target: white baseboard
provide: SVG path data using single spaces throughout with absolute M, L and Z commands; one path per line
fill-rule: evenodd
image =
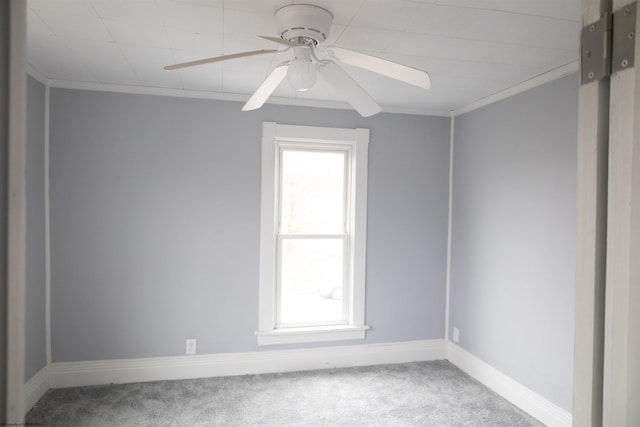
M 40 399 L 50 387 L 48 372 L 48 368 L 46 366 L 37 373 L 25 383 L 23 390 L 23 398 L 24 404 L 23 406 L 25 415 Z
M 398 363 L 446 359 L 446 346 L 444 340 L 422 340 L 416 341 L 300 349 L 272 350 L 251 352 L 188 356 L 130 359 L 52 363 L 49 368 L 49 383 L 52 388 L 120 383 L 197 378 L 306 370 Z
M 557 427 L 572 426 L 572 415 L 568 412 L 499 371 L 488 364 L 450 341 L 447 345 L 447 359 L 453 364 L 500 395 L 507 400 L 548 426 Z
M 549 426 L 571 426 L 572 415 L 451 342 L 446 344 L 445 340 L 422 340 L 402 342 L 299 349 L 291 349 L 189 356 L 108 360 L 53 363 L 36 374 L 24 386 L 24 407 L 26 412 L 33 407 L 49 388 L 55 388 L 106 384 L 198 378 L 349 367 L 448 359 L 452 363 L 515 405 Z

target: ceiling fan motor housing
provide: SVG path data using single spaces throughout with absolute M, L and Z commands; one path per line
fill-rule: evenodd
M 325 41 L 328 37 L 333 19 L 333 15 L 325 9 L 311 5 L 298 4 L 286 6 L 276 11 L 275 15 L 278 29 L 278 33 L 284 40 L 301 42 L 307 44 L 311 42 L 316 45 Z

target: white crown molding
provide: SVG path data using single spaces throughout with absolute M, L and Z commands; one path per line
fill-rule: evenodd
M 423 116 L 446 117 L 451 117 L 451 112 L 449 111 L 433 110 L 413 108 L 408 108 L 393 106 L 388 106 L 382 105 L 383 110 L 382 113 L 398 114 L 413 115 Z M 348 109 L 352 109 L 351 107 L 347 107 Z
M 187 356 L 91 361 L 52 363 L 48 369 L 50 386 L 54 388 L 105 384 L 198 378 L 321 369 L 436 360 L 445 359 L 446 348 L 444 340 L 423 340 L 416 341 L 300 349 L 294 349 Z
M 46 366 L 37 373 L 25 383 L 23 391 L 23 396 L 24 405 L 23 407 L 24 415 L 37 403 L 50 387 L 48 373 L 48 369 Z
M 49 79 L 42 73 L 36 68 L 30 64 L 27 64 L 27 74 L 29 75 L 42 84 L 46 86 L 49 84 Z
M 238 102 L 246 102 L 251 95 L 208 91 L 204 91 L 144 86 L 124 85 L 101 83 L 60 80 L 49 80 L 49 85 L 55 88 L 84 90 L 136 94 L 215 100 Z M 271 96 L 265 104 L 321 108 L 345 110 L 354 110 L 351 106 L 344 102 L 280 97 Z M 441 111 L 392 107 L 383 107 L 384 113 L 450 117 L 451 113 L 447 111 Z
M 545 424 L 550 426 L 559 427 L 572 425 L 572 415 L 568 412 L 549 401 L 465 350 L 449 341 L 447 347 L 447 357 L 449 361 L 474 378 L 482 383 L 507 400 Z
M 56 88 L 148 95 L 215 100 L 238 102 L 245 102 L 249 99 L 249 95 L 243 94 L 156 87 L 148 86 L 122 85 L 116 84 L 49 79 L 29 63 L 27 66 L 28 74 L 43 84 Z M 514 86 L 473 102 L 467 105 L 451 111 L 432 110 L 391 106 L 383 106 L 383 113 L 444 117 L 455 117 L 505 99 L 579 71 L 579 61 L 574 61 L 525 81 Z M 353 110 L 347 103 L 343 102 L 294 98 L 278 97 L 272 96 L 267 100 L 266 104 L 349 110 Z
M 53 88 L 108 92 L 144 95 L 152 95 L 173 97 L 202 99 L 241 102 L 246 102 L 250 96 L 239 94 L 180 89 L 172 88 L 165 88 L 149 86 L 123 85 L 117 84 L 75 81 L 51 79 L 49 85 Z
M 518 84 L 512 87 L 471 103 L 456 110 L 452 111 L 451 115 L 455 117 L 494 103 L 500 101 L 542 85 L 556 80 L 579 71 L 579 61 L 575 61 L 539 75 L 533 78 Z

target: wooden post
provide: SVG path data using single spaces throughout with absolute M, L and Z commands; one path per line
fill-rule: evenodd
M 602 421 L 602 395 L 604 328 L 604 309 L 607 217 L 607 186 L 609 79 L 604 79 L 580 86 L 579 97 L 577 171 L 577 203 L 578 207 L 577 232 L 577 262 L 575 300 L 574 380 L 573 425 L 577 427 L 600 426 Z M 582 19 L 583 27 L 599 20 L 604 12 L 611 11 L 611 2 L 603 0 L 582 0 Z
M 1 48 L 2 58 L 0 58 L 2 94 L 3 101 L 7 101 L 1 111 L 4 124 L 0 142 L 6 149 L 7 158 L 1 161 L 7 161 L 7 167 L 2 173 L 7 171 L 3 205 L 3 218 L 7 220 L 6 240 L 3 240 L 3 256 L 6 260 L 6 275 L 2 278 L 6 285 L 6 298 L 2 301 L 4 305 L 2 312 L 6 314 L 3 333 L 5 347 L 2 359 L 5 376 L 2 385 L 4 389 L 4 416 L 3 421 L 9 424 L 22 424 L 24 416 L 23 412 L 25 307 L 26 210 L 26 2 L 19 0 L 9 0 L 0 7 Z
M 0 423 L 6 421 L 6 417 L 7 375 L 7 351 L 8 347 L 7 332 L 7 311 L 8 307 L 7 292 L 7 261 L 8 245 L 7 241 L 8 203 L 8 133 L 4 130 L 8 128 L 9 116 L 8 108 L 9 104 L 8 90 L 9 84 L 9 34 L 7 30 L 9 26 L 9 4 L 1 1 L 0 6 L 0 131 L 0 179 L 0 273 Z
M 635 67 L 623 70 L 613 74 L 611 80 L 609 153 L 607 255 L 604 364 L 604 383 L 603 426 L 640 426 L 640 373 L 639 368 L 640 318 L 638 312 L 640 308 L 640 211 L 640 142 L 640 61 L 636 60 Z M 617 11 L 629 4 L 630 0 L 614 0 L 613 10 Z M 639 15 L 636 19 L 635 34 L 640 30 Z M 638 59 L 640 44 L 636 43 L 635 54 Z

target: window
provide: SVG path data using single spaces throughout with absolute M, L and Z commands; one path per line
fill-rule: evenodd
M 266 121 L 263 125 L 259 315 L 258 344 L 262 345 L 355 339 L 363 339 L 368 328 L 364 323 L 367 166 L 369 131 L 365 129 L 345 129 L 282 125 Z

